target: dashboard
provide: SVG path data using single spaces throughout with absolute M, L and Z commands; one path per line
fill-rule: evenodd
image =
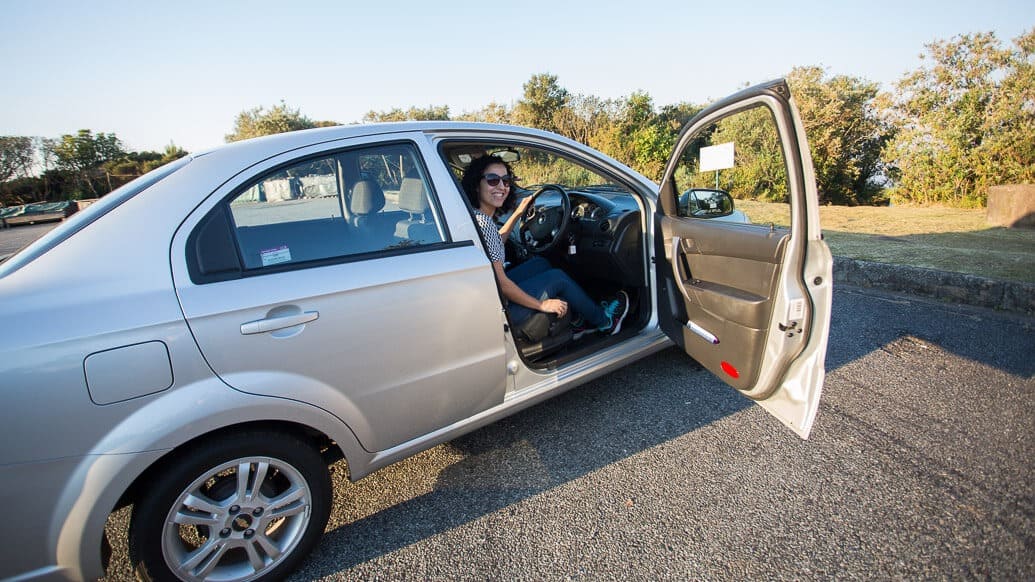
M 607 211 L 600 206 L 589 200 L 584 200 L 573 206 L 571 216 L 574 220 L 599 220 L 607 216 Z
M 574 239 L 576 253 L 564 255 L 570 269 L 584 276 L 613 281 L 622 285 L 633 286 L 645 286 L 643 237 L 640 208 L 627 191 L 613 192 L 583 189 L 569 191 L 572 209 L 571 216 L 570 237 Z

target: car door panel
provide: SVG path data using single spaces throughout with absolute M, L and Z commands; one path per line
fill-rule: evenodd
M 672 266 L 672 275 L 664 285 L 675 287 L 678 293 L 670 295 L 670 309 L 687 323 L 679 328 L 683 344 L 694 350 L 699 363 L 734 387 L 743 390 L 750 388 L 757 380 L 760 361 L 756 356 L 763 347 L 776 291 L 777 271 L 780 252 L 783 246 L 779 237 L 758 236 L 751 228 L 703 227 L 700 222 L 671 220 L 661 228 L 672 235 L 665 261 Z
M 207 363 L 227 385 L 245 392 L 312 403 L 342 418 L 366 450 L 377 453 L 470 417 L 503 402 L 507 384 L 503 323 L 492 268 L 483 251 L 470 240 L 431 242 L 409 240 L 371 252 L 362 247 L 351 256 L 335 256 L 348 230 L 333 197 L 304 197 L 281 201 L 233 205 L 261 182 L 285 167 L 308 169 L 316 158 L 324 172 L 341 171 L 323 160 L 373 155 L 383 146 L 378 143 L 338 144 L 285 154 L 216 191 L 181 227 L 171 244 L 173 274 L 183 314 Z M 197 250 L 199 244 L 231 249 L 218 255 L 229 265 L 236 265 L 242 253 L 237 247 L 250 241 L 235 234 L 252 226 L 240 220 L 263 213 L 281 218 L 262 228 L 279 229 L 276 237 L 243 252 L 263 258 L 238 276 L 205 278 L 191 273 L 192 256 L 214 256 Z M 289 220 L 310 215 L 305 205 L 331 209 L 335 229 L 308 228 L 315 221 Z M 418 149 L 394 137 L 387 147 L 413 157 L 419 167 Z M 305 249 L 316 249 L 314 256 L 305 255 Z M 455 195 L 451 183 L 445 195 Z
M 697 228 L 696 222 L 673 222 L 666 228 L 673 234 L 669 252 L 675 252 L 674 281 L 691 296 L 685 305 L 697 315 L 699 311 L 727 319 L 755 329 L 763 329 L 768 320 L 771 301 L 776 287 L 778 267 L 785 247 L 786 237 L 775 236 L 737 225 L 726 228 Z
M 501 403 L 506 386 L 500 310 L 491 307 L 496 299 L 491 272 L 479 248 L 468 246 L 181 288 L 180 295 L 190 326 L 209 364 L 230 385 L 242 391 L 318 403 L 343 419 L 368 451 L 384 450 Z M 464 317 L 451 316 L 457 305 L 464 305 Z
M 744 395 L 756 401 L 803 438 L 808 436 L 819 403 L 829 327 L 832 259 L 819 231 L 818 202 L 813 168 L 804 131 L 786 83 L 779 80 L 745 90 L 710 107 L 691 120 L 680 135 L 661 184 L 654 226 L 659 322 L 666 334 L 704 367 Z M 741 114 L 767 110 L 774 126 L 773 135 L 782 153 L 787 201 L 792 215 L 787 227 L 722 222 L 714 219 L 680 216 L 677 201 L 681 188 L 676 179 L 687 180 L 686 159 L 720 133 L 719 124 Z M 747 193 L 761 188 L 740 183 Z

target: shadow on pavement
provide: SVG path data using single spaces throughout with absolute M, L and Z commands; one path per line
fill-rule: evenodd
M 1023 378 L 1035 377 L 1035 357 L 1021 358 L 1018 353 L 1035 354 L 1035 320 L 1021 315 L 1000 313 L 988 309 L 952 304 L 860 288 L 844 287 L 835 292 L 826 368 L 830 372 L 877 349 L 897 344 L 904 338 L 918 338 L 960 356 Z M 944 319 L 917 315 L 917 304 L 926 305 L 925 311 L 940 310 L 946 313 Z M 847 292 L 865 296 L 868 301 L 845 301 Z M 1018 340 L 1031 346 L 1026 350 L 1015 349 Z M 874 301 L 883 307 L 879 310 L 871 308 Z M 946 319 L 951 320 L 951 326 L 944 325 Z
M 463 458 L 439 471 L 431 492 L 385 508 L 327 533 L 311 559 L 303 567 L 305 579 L 336 573 L 471 521 L 558 486 L 749 407 L 751 403 L 715 379 L 675 347 L 446 444 Z M 322 567 L 324 556 L 332 562 Z

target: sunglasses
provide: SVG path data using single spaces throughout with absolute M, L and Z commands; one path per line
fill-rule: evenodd
M 490 173 L 483 175 L 483 179 L 485 179 L 489 186 L 494 187 L 498 186 L 502 180 L 504 185 L 509 187 L 512 182 L 512 177 L 508 175 L 501 176 L 497 174 L 493 173 Z

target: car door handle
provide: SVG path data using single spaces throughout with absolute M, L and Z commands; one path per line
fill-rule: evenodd
M 688 291 L 685 287 L 684 282 L 686 280 L 681 268 L 683 252 L 682 243 L 682 238 L 675 235 L 672 239 L 671 258 L 675 284 L 681 293 L 688 306 L 693 301 Z
M 308 311 L 300 313 L 289 315 L 266 318 L 242 324 L 240 329 L 242 335 L 247 335 L 265 333 L 282 329 L 301 325 L 318 319 L 319 315 L 318 311 Z

